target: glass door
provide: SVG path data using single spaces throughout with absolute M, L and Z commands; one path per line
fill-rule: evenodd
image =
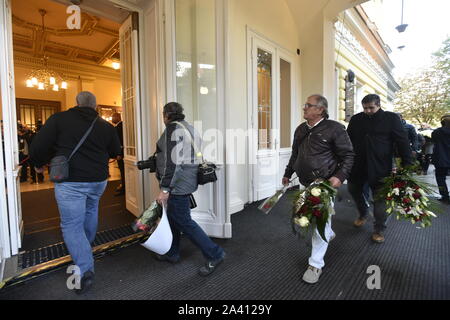
M 294 104 L 295 98 L 294 91 L 294 56 L 270 41 L 249 30 L 249 37 L 247 41 L 251 42 L 250 56 L 251 66 L 249 70 L 251 83 L 249 93 L 252 97 L 251 104 L 252 129 L 257 131 L 253 136 L 250 152 L 252 160 L 252 200 L 257 201 L 268 197 L 274 194 L 276 190 L 282 187 L 281 182 L 284 171 L 291 154 L 291 147 L 294 124 L 292 120 L 296 117 Z
M 276 48 L 270 44 L 261 39 L 254 37 L 252 40 L 252 67 L 253 89 L 253 108 L 256 118 L 255 124 L 257 129 L 256 158 L 256 162 L 253 167 L 254 175 L 254 200 L 259 200 L 267 197 L 273 194 L 276 190 L 276 183 L 278 167 L 279 130 L 277 81 L 278 75 L 276 53 Z

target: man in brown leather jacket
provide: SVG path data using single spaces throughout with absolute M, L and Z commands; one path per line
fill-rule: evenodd
M 295 172 L 299 178 L 300 183 L 307 186 L 315 180 L 320 178 L 329 180 L 331 184 L 334 188 L 339 188 L 347 178 L 352 168 L 354 155 L 352 145 L 344 126 L 336 121 L 328 120 L 328 104 L 326 98 L 320 95 L 313 95 L 308 98 L 304 108 L 304 118 L 306 122 L 302 123 L 295 131 L 292 153 L 289 163 L 286 168 L 283 180 L 282 181 L 283 185 L 287 185 L 291 176 Z M 316 230 L 313 235 L 312 242 L 312 252 L 309 262 L 309 266 L 303 277 L 304 281 L 310 283 L 316 283 L 320 277 L 321 271 L 324 265 L 324 257 L 329 243 L 324 241 Z M 333 239 L 335 235 L 331 227 L 331 217 L 326 226 L 325 232 L 328 242 Z

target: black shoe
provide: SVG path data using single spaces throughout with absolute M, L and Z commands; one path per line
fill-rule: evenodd
M 450 204 L 450 198 L 443 197 L 437 200 L 445 204 Z
M 178 263 L 180 261 L 180 257 L 179 256 L 175 256 L 173 257 L 166 255 L 168 254 L 163 255 L 155 254 L 155 258 L 159 261 L 164 261 L 172 263 Z
M 87 271 L 83 276 L 81 279 L 80 284 L 80 289 L 75 289 L 75 293 L 78 294 L 83 294 L 90 290 L 94 282 L 94 273 L 91 271 Z
M 225 257 L 225 253 L 223 253 L 222 257 L 216 260 L 208 261 L 206 262 L 205 266 L 202 266 L 199 270 L 199 274 L 202 276 L 207 276 L 211 274 L 216 269 L 218 265 L 222 263 Z

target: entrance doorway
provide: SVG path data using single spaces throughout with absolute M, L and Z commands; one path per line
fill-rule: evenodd
M 118 112 L 126 123 L 125 127 L 126 145 L 123 149 L 139 147 L 129 136 L 136 126 L 135 112 L 135 104 L 124 103 L 122 88 L 130 88 L 123 70 L 129 57 L 123 59 L 122 50 L 130 48 L 121 43 L 122 29 L 130 24 L 132 12 L 117 8 L 107 1 L 92 2 L 90 7 L 81 9 L 82 24 L 79 30 L 68 30 L 66 24 L 67 16 L 67 5 L 55 0 L 29 0 L 26 4 L 19 0 L 10 0 L 12 12 L 13 45 L 15 84 L 16 110 L 19 143 L 20 185 L 19 183 L 21 216 L 23 223 L 21 250 L 32 250 L 63 241 L 60 226 L 59 213 L 54 195 L 54 185 L 49 180 L 47 172 L 40 176 L 36 174 L 27 160 L 28 148 L 39 128 L 54 113 L 67 110 L 76 105 L 75 97 L 81 91 L 89 91 L 95 94 L 99 105 L 97 110 L 102 118 L 112 124 L 112 115 Z M 108 185 L 99 203 L 99 224 L 98 231 L 113 229 L 131 223 L 139 212 L 139 207 L 127 208 L 127 198 L 136 199 L 136 187 L 128 194 L 115 191 L 121 186 L 121 174 L 116 159 L 110 159 Z M 94 14 L 96 6 L 102 6 L 110 4 L 108 14 L 101 16 Z M 45 83 L 46 74 L 56 79 Z M 125 187 L 133 177 L 128 174 L 125 180 Z M 36 77 L 39 83 L 33 86 L 32 77 Z M 60 84 L 55 88 L 54 83 Z

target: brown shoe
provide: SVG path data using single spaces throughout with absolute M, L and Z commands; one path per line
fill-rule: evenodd
M 359 218 L 354 221 L 354 226 L 359 228 L 360 227 L 364 225 L 366 223 L 367 219 L 365 218 Z
M 384 236 L 380 233 L 378 232 L 374 232 L 372 235 L 372 240 L 377 243 L 383 243 L 385 240 Z

